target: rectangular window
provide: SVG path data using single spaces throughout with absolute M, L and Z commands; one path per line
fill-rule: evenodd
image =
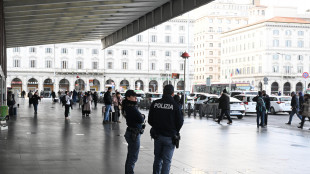
M 303 48 L 304 46 L 304 42 L 300 40 L 299 42 L 298 40 L 298 46 L 299 48 Z
M 183 71 L 184 69 L 184 64 L 182 63 L 180 63 L 180 71 Z
M 79 55 L 83 54 L 83 49 L 77 49 L 77 54 Z
M 52 48 L 46 48 L 45 51 L 45 53 L 49 54 L 52 53 Z
M 209 63 L 213 63 L 213 59 L 209 59 Z
M 165 28 L 165 30 L 171 30 L 171 26 L 170 25 L 166 25 Z
M 127 70 L 128 68 L 128 63 L 126 62 L 122 62 L 122 69 Z
M 297 66 L 297 73 L 303 73 L 303 66 Z
M 108 67 L 106 68 L 110 69 L 113 69 L 113 62 L 108 62 Z
M 285 55 L 285 60 L 291 60 L 291 55 Z
M 304 35 L 304 31 L 298 31 L 298 36 L 303 36 Z
M 151 51 L 151 56 L 156 56 L 156 51 Z
M 109 55 L 113 55 L 113 50 L 108 50 L 107 53 Z
M 137 56 L 142 56 L 143 54 L 144 53 L 140 50 L 137 51 Z
M 213 55 L 213 51 L 209 51 L 209 55 Z
M 165 54 L 165 56 L 169 56 L 167 57 L 171 56 L 171 52 L 170 51 L 166 51 Z
M 186 30 L 185 29 L 185 27 L 183 26 L 179 26 L 179 30 L 182 31 Z
M 155 63 L 151 63 L 151 70 L 155 70 L 156 68 L 156 64 Z
M 165 36 L 165 41 L 166 43 L 170 43 L 171 41 L 171 37 L 169 36 Z
M 209 67 L 209 71 L 213 71 L 213 67 Z
M 122 55 L 125 55 L 123 56 L 128 55 L 128 51 L 127 50 L 123 50 L 122 53 Z
M 92 62 L 92 69 L 98 69 L 98 63 L 99 62 L 96 61 Z
M 302 61 L 303 60 L 303 56 L 302 55 L 298 55 L 297 58 L 298 61 Z
M 213 35 L 211 35 L 210 34 L 209 39 L 213 39 Z
M 13 63 L 13 67 L 20 67 L 20 60 L 18 59 L 14 59 Z
M 286 47 L 291 47 L 291 40 L 286 40 L 285 43 Z
M 279 71 L 279 66 L 278 65 L 274 65 L 273 67 L 273 71 L 274 73 L 278 73 Z
M 290 74 L 291 72 L 291 66 L 284 66 L 285 74 Z
M 93 55 L 97 55 L 98 53 L 98 49 L 92 49 L 92 53 Z
M 273 35 L 279 35 L 279 30 L 273 30 Z
M 274 41 L 273 39 L 273 47 L 279 47 L 279 40 L 275 39 Z
M 68 62 L 66 61 L 61 61 L 61 68 L 63 69 L 67 69 L 68 67 Z
M 83 62 L 81 61 L 77 61 L 77 69 L 82 69 L 83 67 Z
M 279 55 L 278 54 L 274 54 L 273 56 L 273 60 L 278 60 L 279 59 Z
M 36 60 L 30 60 L 30 66 L 31 68 L 35 68 L 36 66 Z
M 19 47 L 15 47 L 14 49 L 13 47 L 13 52 L 16 52 L 14 53 L 19 52 L 20 52 L 20 48 Z
M 209 47 L 213 47 L 213 43 L 209 43 Z
M 165 63 L 165 69 L 166 71 L 170 71 L 170 63 Z
M 143 39 L 142 35 L 137 35 L 137 42 L 142 42 L 143 40 Z
M 222 27 L 218 27 L 218 32 L 222 32 Z
M 52 61 L 50 60 L 46 60 L 45 67 L 48 68 L 52 68 Z
M 35 53 L 36 52 L 36 48 L 34 47 L 30 47 L 29 50 L 30 53 Z
M 62 54 L 68 54 L 68 49 L 66 48 L 62 48 L 61 51 Z
M 259 66 L 259 73 L 262 73 L 262 66 Z
M 157 43 L 157 36 L 156 35 L 152 35 L 151 38 L 151 42 L 155 43 L 156 41 Z
M 213 27 L 209 27 L 209 32 L 214 32 L 213 29 Z
M 137 68 L 136 66 L 137 70 L 141 70 L 142 68 L 142 63 L 141 62 L 137 62 Z
M 179 39 L 179 43 L 183 44 L 184 42 L 185 44 L 185 40 L 184 36 L 180 36 Z

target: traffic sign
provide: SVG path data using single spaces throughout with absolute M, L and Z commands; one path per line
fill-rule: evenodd
M 309 77 L 309 73 L 308 72 L 304 72 L 302 75 L 303 78 L 307 79 Z

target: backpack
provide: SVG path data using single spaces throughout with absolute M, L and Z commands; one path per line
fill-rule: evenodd
M 257 102 L 257 110 L 261 111 L 266 108 L 265 103 L 262 97 L 258 97 Z
M 67 101 L 66 100 L 66 95 L 65 95 L 61 97 L 61 101 L 63 106 L 66 105 Z

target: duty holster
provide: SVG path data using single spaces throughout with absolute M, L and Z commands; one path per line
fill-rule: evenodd
M 175 147 L 178 148 L 179 148 L 179 144 L 181 137 L 179 133 L 178 133 L 172 137 L 172 141 L 173 145 L 177 146 Z
M 127 129 L 130 133 L 131 131 L 131 137 L 133 141 L 136 141 L 137 138 L 140 133 L 140 129 L 136 128 L 132 128 L 128 127 Z

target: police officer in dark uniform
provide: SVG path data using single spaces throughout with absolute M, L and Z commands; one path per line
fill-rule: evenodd
M 180 107 L 175 102 L 173 98 L 174 91 L 174 87 L 171 85 L 167 85 L 164 87 L 164 91 L 162 99 L 159 99 L 153 102 L 151 105 L 148 118 L 148 123 L 152 126 L 151 133 L 152 138 L 154 138 L 154 151 L 155 157 L 153 165 L 153 174 L 169 174 L 170 169 L 171 161 L 175 147 L 178 147 L 179 133 L 184 121 L 181 112 Z
M 132 90 L 128 90 L 125 94 L 125 99 L 122 103 L 123 105 L 122 112 L 125 118 L 126 118 L 127 130 L 126 128 L 125 138 L 128 144 L 128 150 L 127 157 L 125 165 L 125 174 L 133 174 L 134 172 L 134 168 L 136 161 L 137 161 L 140 147 L 140 137 L 143 132 L 145 125 L 145 123 L 143 127 L 145 116 L 141 114 L 138 110 L 136 106 L 137 102 L 136 93 Z

